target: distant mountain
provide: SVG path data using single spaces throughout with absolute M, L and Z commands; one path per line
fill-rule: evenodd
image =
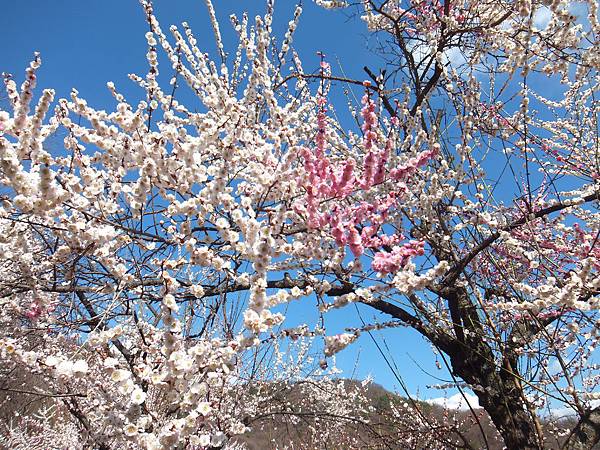
M 272 388 L 281 404 L 290 406 L 288 413 L 268 415 L 248 421 L 252 431 L 235 440 L 249 450 L 288 449 L 300 450 L 367 449 L 412 449 L 416 450 L 451 449 L 459 448 L 500 450 L 504 448 L 503 442 L 484 410 L 477 407 L 476 398 L 468 397 L 475 414 L 456 396 L 451 396 L 444 402 L 442 398 L 426 401 L 414 401 L 388 391 L 378 384 L 370 383 L 365 387 L 358 381 L 342 380 L 348 391 L 363 391 L 362 404 L 360 408 L 368 411 L 364 414 L 357 414 L 354 418 L 329 416 L 326 412 L 311 414 L 308 410 L 297 416 L 293 416 L 293 408 L 302 393 L 302 386 L 288 386 L 283 390 L 279 384 L 274 384 Z M 557 420 L 548 417 L 541 425 L 545 435 L 545 449 L 558 449 L 575 423 L 574 419 L 567 418 Z

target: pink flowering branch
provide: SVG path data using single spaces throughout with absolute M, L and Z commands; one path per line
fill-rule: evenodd
M 325 138 L 328 126 L 325 111 L 326 99 L 320 95 L 317 99 L 317 132 L 315 145 L 312 150 L 306 147 L 301 150 L 306 177 L 300 180 L 306 192 L 304 206 L 296 205 L 297 210 L 306 212 L 308 226 L 312 228 L 327 227 L 338 245 L 342 247 L 347 245 L 356 259 L 368 248 L 392 247 L 405 237 L 400 234 L 388 235 L 379 233 L 388 218 L 389 212 L 395 207 L 407 192 L 406 183 L 439 152 L 439 146 L 423 151 L 400 166 L 393 168 L 386 167 L 392 147 L 392 139 L 388 137 L 381 149 L 379 144 L 381 132 L 375 104 L 367 92 L 363 97 L 361 113 L 363 138 L 362 147 L 365 154 L 359 171 L 356 161 L 352 158 L 339 162 L 333 162 L 328 155 Z M 375 254 L 373 268 L 381 273 L 390 273 L 400 269 L 413 257 L 423 253 L 422 242 L 413 241 L 389 253 L 380 251 Z M 352 205 L 351 195 L 361 192 L 369 192 L 386 183 L 390 184 L 391 190 L 384 195 L 376 195 L 373 200 Z M 320 211 L 322 207 L 328 205 L 333 199 L 350 201 L 348 206 L 339 201 L 327 212 Z M 366 87 L 370 86 L 370 82 L 365 82 Z

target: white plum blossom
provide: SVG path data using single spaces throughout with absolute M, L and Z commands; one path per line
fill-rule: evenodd
M 348 433 L 347 423 L 369 424 L 364 392 L 333 379 L 328 360 L 369 332 L 413 332 L 423 337 L 446 362 L 457 387 L 468 384 L 509 449 L 554 446 L 539 430 L 538 410 L 554 401 L 576 406 L 577 430 L 559 437 L 575 448 L 589 431 L 600 441 L 599 407 L 593 405 L 600 381 L 594 352 L 599 343 L 600 239 L 598 144 L 599 21 L 597 1 L 585 0 L 574 6 L 565 1 L 365 1 L 363 20 L 384 53 L 380 72 L 365 61 L 367 80 L 339 77 L 324 53 L 302 63 L 293 45 L 303 7 L 289 9 L 291 19 L 279 40 L 272 0 L 261 17 L 230 17 L 239 44 L 230 51 L 212 1 L 205 0 L 217 52 L 196 38 L 188 22 L 163 29 L 150 0 L 139 1 L 146 21 L 147 72 L 128 76 L 139 91 L 107 82 L 111 103 L 100 106 L 75 89 L 62 99 L 51 89 L 36 89 L 45 80 L 37 52 L 22 77 L 3 74 L 6 96 L 0 115 L 0 380 L 6 399 L 25 399 L 41 411 L 0 427 L 0 447 L 22 448 L 26 441 L 64 448 L 125 448 L 224 447 L 263 421 L 286 415 L 289 426 L 313 413 L 305 446 L 314 448 L 335 437 L 341 448 L 363 448 L 359 433 Z M 410 448 L 462 446 L 447 425 L 427 428 L 417 407 L 390 403 L 390 415 L 412 431 L 388 438 Z M 349 122 L 335 109 L 337 84 L 343 82 L 349 98 L 359 98 Z M 328 319 L 333 309 L 359 311 L 342 324 Z M 318 0 L 315 4 L 328 9 L 352 7 L 351 2 Z M 279 388 L 300 393 L 288 404 L 277 397 Z M 1 410 L 18 407 L 1 397 Z M 27 381 L 11 379 L 12 374 L 27 374 Z
M 139 405 L 143 403 L 146 399 L 146 394 L 143 390 L 138 387 L 136 387 L 133 391 L 131 395 L 131 402 L 134 404 Z

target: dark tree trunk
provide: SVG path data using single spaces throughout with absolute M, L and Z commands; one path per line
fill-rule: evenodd
M 456 338 L 449 354 L 454 373 L 469 384 L 479 399 L 480 406 L 484 408 L 504 440 L 507 449 L 542 449 L 541 438 L 534 415 L 529 411 L 520 382 L 520 377 L 516 370 L 518 358 L 509 346 L 505 346 L 501 355 L 494 354 L 492 347 L 486 342 L 484 328 L 474 305 L 465 289 L 457 288 L 446 290 L 444 297 L 448 302 Z M 498 356 L 500 356 L 502 363 L 498 363 Z
M 565 444 L 563 445 L 563 449 L 568 450 L 591 450 L 600 440 L 600 408 L 595 408 L 582 417 L 579 422 L 572 432 Z
M 498 367 L 485 361 L 480 355 L 486 351 L 483 344 L 475 346 L 474 351 L 468 350 L 458 355 L 454 355 L 451 359 L 455 374 L 471 385 L 479 400 L 480 406 L 485 409 L 503 439 L 507 449 L 514 449 L 525 450 L 542 448 L 538 441 L 535 423 L 528 411 L 519 385 L 508 377 L 498 374 Z
M 449 357 L 453 374 L 468 383 L 478 397 L 480 405 L 487 413 L 501 436 L 508 450 L 540 450 L 544 448 L 543 431 L 535 412 L 527 402 L 521 382 L 522 378 L 518 371 L 519 356 L 513 349 L 519 346 L 519 341 L 525 341 L 539 328 L 531 329 L 524 325 L 515 328 L 508 338 L 493 348 L 486 338 L 486 330 L 479 317 L 476 306 L 464 288 L 452 286 L 435 292 L 446 300 L 452 321 L 453 333 L 449 333 L 447 328 L 426 326 L 419 317 L 394 304 L 380 300 L 367 303 L 373 308 L 397 318 L 419 332 Z M 563 450 L 590 450 L 600 442 L 600 407 L 590 411 L 582 417 L 563 446 Z M 418 298 L 412 302 L 418 308 Z M 428 312 L 419 310 L 425 317 Z
M 490 395 L 486 392 L 478 392 L 477 394 L 481 405 L 486 411 L 504 440 L 505 444 L 508 449 L 541 449 L 542 447 L 538 442 L 537 435 L 534 422 L 529 413 L 525 410 L 525 406 L 520 398 L 513 395 L 503 395 L 493 388 L 488 389 L 494 393 Z

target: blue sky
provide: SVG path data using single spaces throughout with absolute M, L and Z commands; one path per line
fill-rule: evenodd
M 141 7 L 136 0 L 58 0 L 52 1 L 20 0 L 4 2 L 0 22 L 0 41 L 2 45 L 0 56 L 0 72 L 13 73 L 18 83 L 23 80 L 23 72 L 35 51 L 41 52 L 43 64 L 38 74 L 38 93 L 43 88 L 55 88 L 58 98 L 67 96 L 73 87 L 94 107 L 109 110 L 114 107 L 114 101 L 105 86 L 110 81 L 135 104 L 142 93 L 127 77 L 128 73 L 145 74 L 147 45 L 144 35 L 148 29 Z M 376 71 L 379 61 L 367 50 L 368 42 L 366 26 L 339 13 L 321 10 L 307 0 L 293 46 L 300 54 L 306 71 L 317 70 L 319 62 L 317 51 L 325 53 L 334 73 L 360 79 L 366 78 L 362 68 L 367 63 Z M 427 385 L 450 382 L 446 369 L 438 370 L 429 344 L 409 329 L 395 329 L 373 335 L 379 342 L 382 349 L 390 348 L 395 364 L 409 391 L 414 394 L 418 392 L 421 398 L 442 396 L 439 391 L 426 389 Z M 358 342 L 338 355 L 338 366 L 344 370 L 344 376 L 353 376 L 361 379 L 371 374 L 375 381 L 390 389 L 400 390 L 398 383 L 368 335 L 363 335 Z M 200 0 L 155 0 L 155 11 L 165 30 L 171 25 L 187 21 L 195 32 L 200 47 L 214 55 L 215 46 L 204 2 Z M 264 1 L 217 0 L 215 4 L 222 27 L 226 50 L 235 51 L 235 44 L 228 19 L 229 13 L 248 9 L 251 17 L 264 11 Z M 353 307 L 329 314 L 326 323 L 339 331 L 347 326 L 361 326 Z M 276 5 L 274 28 L 282 36 L 288 21 L 293 15 L 294 1 L 280 0 Z M 295 323 L 309 318 L 306 311 L 311 311 L 314 320 L 314 307 L 295 303 L 289 309 Z M 346 101 L 338 88 L 338 96 L 333 98 L 339 112 L 346 111 Z M 375 314 L 373 310 L 361 306 L 360 311 L 365 321 L 369 322 Z M 173 75 L 162 65 L 164 81 Z
M 43 64 L 40 81 L 41 85 L 56 88 L 58 96 L 67 95 L 73 86 L 93 104 L 97 101 L 109 101 L 110 96 L 104 86 L 111 79 L 117 86 L 131 84 L 127 79 L 127 73 L 144 73 L 146 68 L 145 56 L 147 47 L 144 35 L 148 30 L 142 9 L 136 0 L 79 1 L 65 0 L 46 2 L 38 0 L 5 1 L 0 19 L 0 36 L 3 42 L 0 60 L 1 70 L 20 76 L 35 51 L 42 52 Z M 307 68 L 318 67 L 317 50 L 325 53 L 336 71 L 336 59 L 343 61 L 343 67 L 350 77 L 364 78 L 362 67 L 370 56 L 365 48 L 366 28 L 341 14 L 321 10 L 311 2 L 306 2 L 301 25 L 296 35 L 295 47 L 299 52 Z M 155 11 L 165 31 L 171 23 L 179 25 L 186 20 L 195 32 L 200 47 L 213 54 L 215 49 L 213 36 L 203 0 L 156 0 Z M 264 12 L 264 1 L 219 0 L 215 2 L 226 46 L 231 52 L 235 51 L 235 40 L 229 24 L 229 14 L 248 10 L 251 17 Z M 294 5 L 293 1 L 281 1 L 277 4 L 274 28 L 281 36 L 293 14 Z

